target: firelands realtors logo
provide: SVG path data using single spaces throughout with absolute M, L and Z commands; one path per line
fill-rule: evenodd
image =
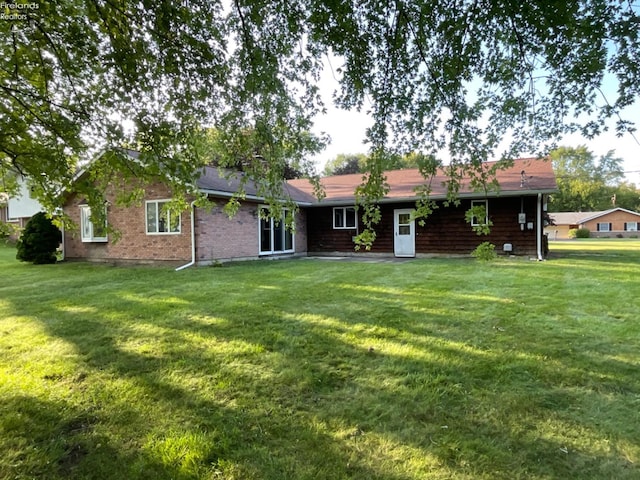
M 6 2 L 0 2 L 0 20 L 11 21 L 22 21 L 27 20 L 29 13 L 38 10 L 41 6 L 35 2 L 20 3 Z

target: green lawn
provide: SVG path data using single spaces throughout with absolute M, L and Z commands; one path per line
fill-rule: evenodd
M 287 261 L 237 263 L 220 268 L 170 269 L 98 266 L 77 263 L 37 266 L 15 262 L 15 249 L 0 246 L 0 479 L 433 479 L 640 479 L 640 324 L 638 316 L 640 285 L 640 240 L 552 242 L 553 258 L 545 262 L 503 258 L 489 265 L 463 259 L 429 259 L 398 263 L 369 263 L 303 259 Z

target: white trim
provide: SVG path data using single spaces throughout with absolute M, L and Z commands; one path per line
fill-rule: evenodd
M 274 219 L 270 217 L 266 219 L 262 218 L 259 213 L 262 209 L 270 210 L 268 205 L 258 205 L 258 253 L 260 256 L 286 254 L 295 253 L 295 233 L 287 230 L 284 221 L 284 216 L 291 210 L 283 207 L 283 217 L 280 222 L 284 236 L 282 239 L 282 246 L 284 247 L 286 243 L 286 236 L 287 234 L 291 235 L 291 249 L 276 250 L 274 249 L 275 243 L 275 236 Z M 263 221 L 269 221 L 269 236 L 270 250 L 262 250 L 262 241 Z
M 415 257 L 416 252 L 415 241 L 415 220 L 410 216 L 414 213 L 414 209 L 409 209 L 406 208 L 402 209 L 394 209 L 394 257 Z M 400 215 L 404 214 L 409 215 L 409 222 L 400 224 Z M 400 234 L 400 226 L 409 226 L 409 233 L 407 238 L 407 234 Z M 406 238 L 409 242 L 400 242 L 400 237 Z M 408 247 L 408 250 L 402 250 L 402 246 Z
M 108 236 L 104 236 L 98 237 L 94 235 L 95 226 L 91 220 L 91 208 L 87 205 L 80 205 L 80 225 L 81 241 L 84 243 L 103 243 L 108 242 Z M 106 206 L 105 208 L 105 215 L 106 213 Z M 105 224 L 105 231 L 106 229 L 106 222 Z
M 543 232 L 543 226 L 542 222 L 543 216 L 542 212 L 543 208 L 543 194 L 539 193 L 537 196 L 536 209 L 536 223 L 537 221 L 536 230 L 536 240 L 537 260 L 542 261 L 544 260 L 542 240 Z
M 160 225 L 160 221 L 161 213 L 159 207 L 159 203 L 169 203 L 172 199 L 156 199 L 152 200 L 145 200 L 145 233 L 148 235 L 177 235 L 181 234 L 181 214 L 178 214 L 178 218 L 177 231 L 171 231 L 171 212 L 167 212 L 167 218 L 169 225 L 169 231 L 159 231 Z M 156 217 L 155 223 L 156 231 L 151 233 L 149 230 L 148 205 L 152 203 L 156 203 L 156 207 L 155 211 Z
M 353 230 L 358 228 L 358 219 L 357 210 L 355 206 L 351 205 L 352 206 L 345 206 L 333 207 L 332 211 L 333 221 L 333 229 L 340 230 Z M 341 209 L 343 221 L 346 224 L 342 226 L 336 226 L 336 211 Z M 347 210 L 353 210 L 354 224 L 353 226 L 347 226 Z

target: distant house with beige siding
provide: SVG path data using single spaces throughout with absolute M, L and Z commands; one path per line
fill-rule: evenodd
M 561 239 L 568 239 L 570 229 L 589 229 L 591 237 L 599 238 L 614 237 L 634 237 L 638 235 L 638 231 L 640 227 L 640 213 L 617 207 L 606 211 L 590 212 L 558 212 L 549 214 L 554 224 L 545 227 L 545 232 L 550 240 Z

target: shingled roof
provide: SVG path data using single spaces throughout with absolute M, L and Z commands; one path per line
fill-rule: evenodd
M 500 187 L 499 192 L 491 192 L 491 196 L 518 196 L 524 194 L 553 193 L 557 191 L 557 186 L 552 166 L 550 161 L 538 158 L 524 158 L 515 160 L 509 168 L 497 170 L 496 177 Z M 385 172 L 386 180 L 391 189 L 381 202 L 411 201 L 419 198 L 415 189 L 425 184 L 425 180 L 418 169 L 403 169 Z M 355 202 L 354 192 L 357 186 L 363 182 L 363 174 L 350 174 L 325 177 L 320 180 L 326 195 L 322 202 L 313 201 L 322 205 L 333 204 L 346 204 Z M 437 200 L 446 198 L 447 194 L 446 183 L 448 179 L 445 170 L 439 169 L 431 184 L 432 189 L 431 198 Z M 484 192 L 478 192 L 473 190 L 470 185 L 470 178 L 462 179 L 459 194 L 460 198 L 484 198 Z M 288 184 L 313 198 L 313 188 L 309 181 L 304 179 L 289 180 Z M 487 162 L 486 167 L 488 169 L 494 166 L 495 162 Z
M 201 192 L 216 196 L 230 197 L 238 191 L 244 178 L 245 174 L 241 172 L 223 169 L 207 166 L 197 181 L 197 187 Z M 283 193 L 295 202 L 301 205 L 310 204 L 317 202 L 317 198 L 313 195 L 313 189 L 308 193 L 292 185 L 288 182 L 283 182 Z M 246 198 L 256 200 L 263 200 L 256 183 L 250 179 L 247 179 L 244 184 Z

